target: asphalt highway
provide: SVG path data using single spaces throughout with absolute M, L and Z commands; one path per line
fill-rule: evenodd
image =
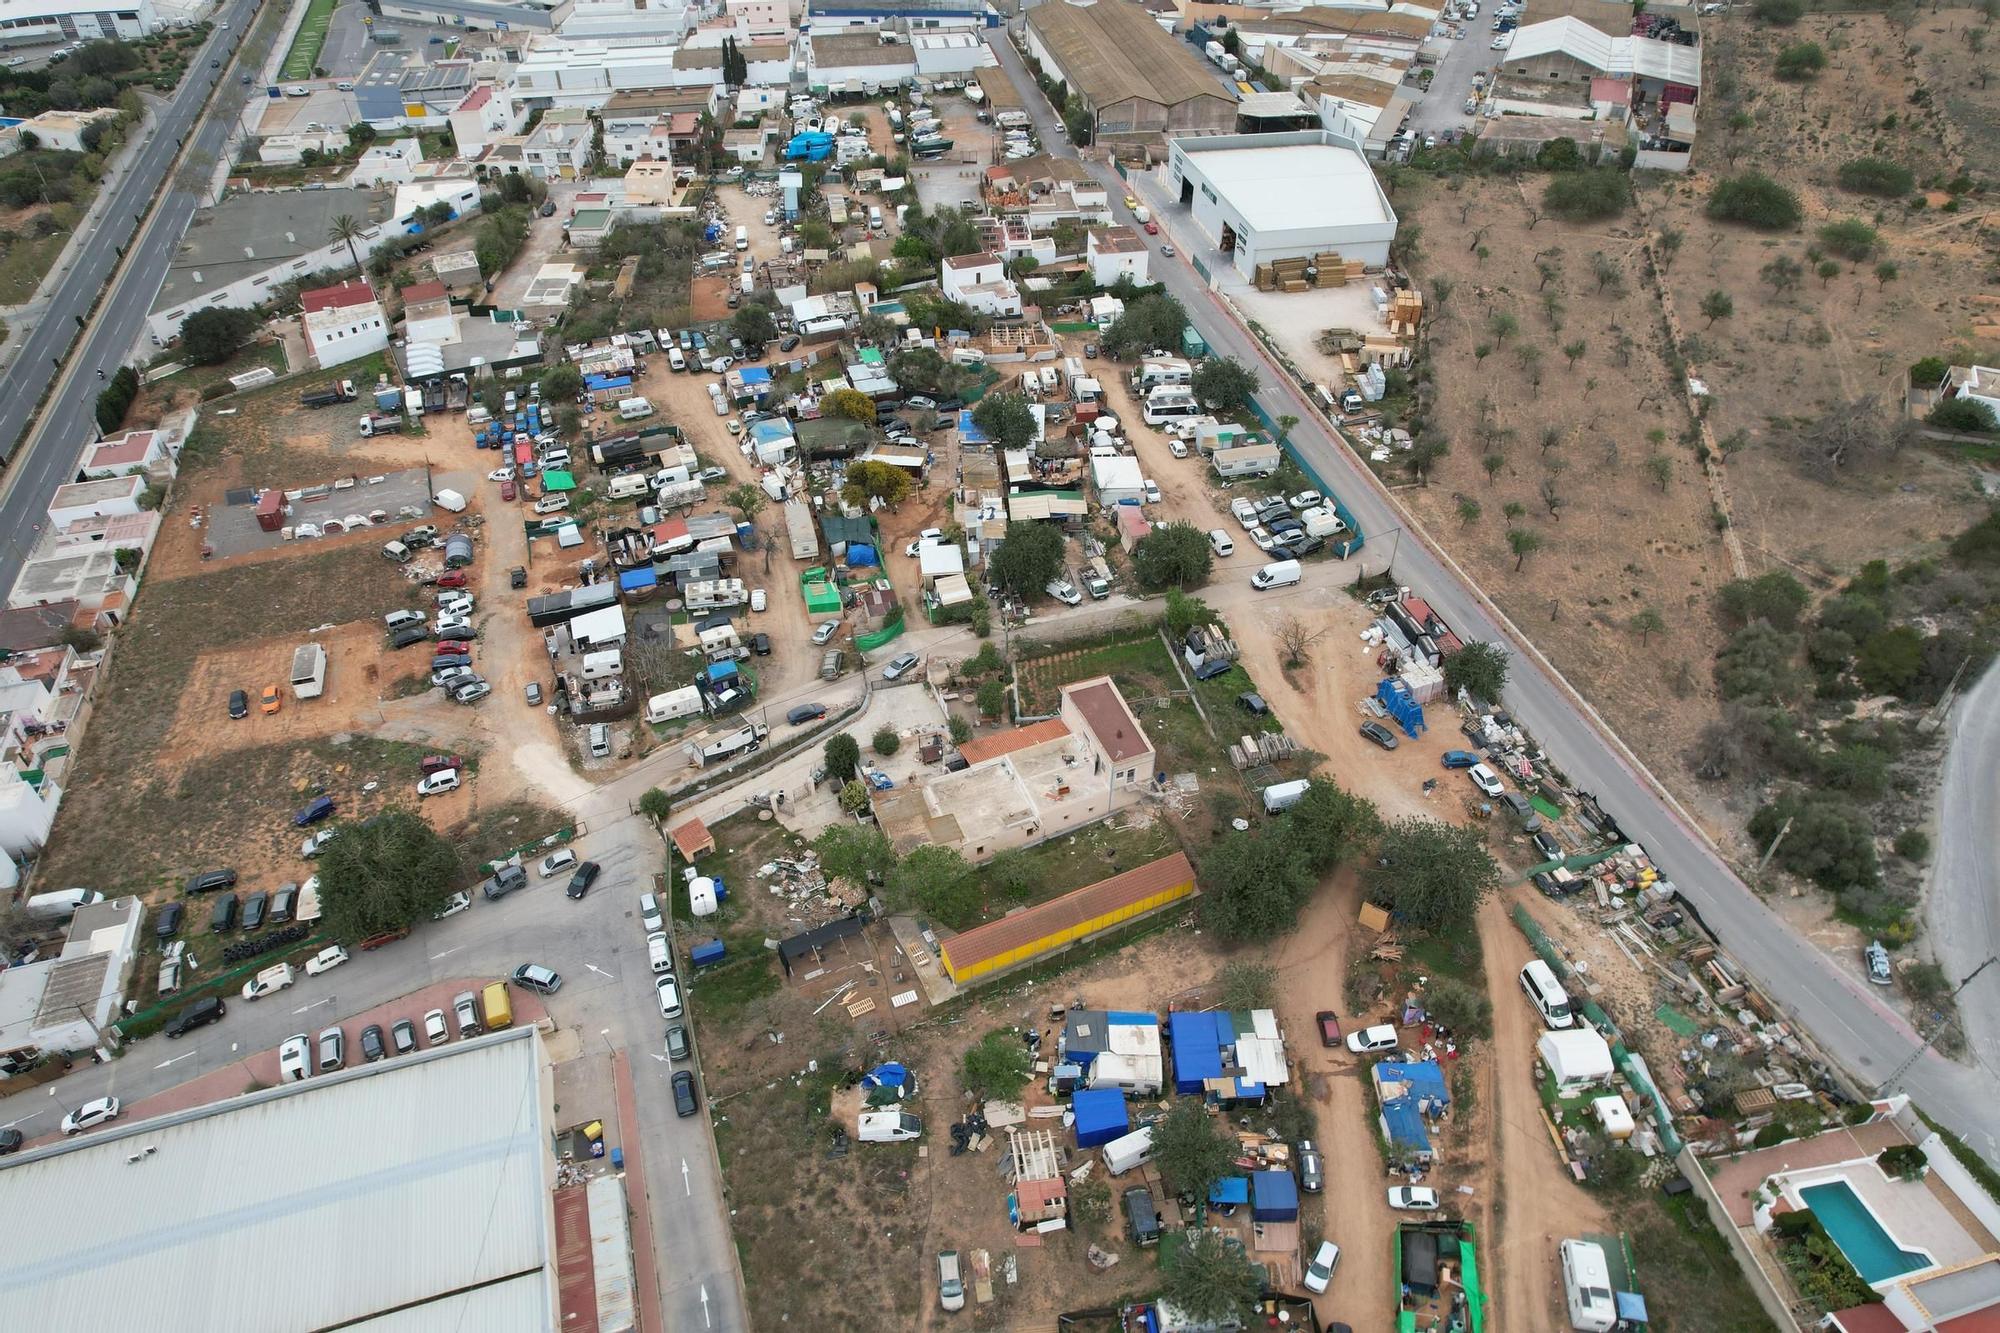
M 237 84 L 232 58 L 257 7 L 249 0 L 228 0 L 212 17 L 217 26 L 191 62 L 188 74 L 169 101 L 155 105 L 148 138 L 117 177 L 104 185 L 113 204 L 71 253 L 44 315 L 0 379 L 0 456 L 7 468 L 0 481 L 0 587 L 11 587 L 42 523 L 53 491 L 71 478 L 77 451 L 96 436 L 93 405 L 104 383 L 126 360 L 201 197 L 176 182 L 153 214 L 140 224 L 190 132 L 195 136 L 188 162 L 199 165 L 205 181 L 247 93 L 262 91 Z M 113 280 L 121 260 L 119 248 L 132 246 L 137 231 L 136 255 Z M 222 85 L 209 115 L 202 117 L 202 106 L 214 85 Z M 43 410 L 40 404 L 52 380 L 58 386 Z M 90 311 L 101 295 L 104 299 L 94 318 Z
M 1961 1066 L 1929 1050 L 1916 1058 L 1921 1038 L 1863 977 L 1859 958 L 1844 967 L 1795 933 L 1733 872 L 1672 798 L 1599 716 L 1481 592 L 1473 577 L 1438 549 L 1297 391 L 1285 373 L 1185 259 L 1160 255 L 1160 240 L 1183 240 L 1206 247 L 1183 206 L 1148 175 L 1136 172 L 1130 185 L 1105 164 L 1086 164 L 1117 201 L 1131 188 L 1173 235 L 1152 239 L 1151 275 L 1181 301 L 1214 354 L 1234 357 L 1260 375 L 1259 403 L 1272 415 L 1298 417 L 1290 439 L 1309 466 L 1351 509 L 1368 541 L 1360 556 L 1374 572 L 1393 562 L 1394 579 L 1422 595 L 1460 634 L 1505 645 L 1514 655 L 1504 702 L 1581 788 L 1592 791 L 1630 836 L 1641 843 L 1734 957 L 1807 1033 L 1868 1092 L 1896 1075 L 1894 1091 L 1908 1092 L 1931 1116 L 1959 1134 L 1990 1160 L 2000 1162 L 2000 1141 L 1991 1108 L 2000 1102 L 2000 1079 L 1989 1068 Z M 988 40 L 1031 113 L 1048 152 L 1077 157 L 1003 32 Z M 1942 840 L 1948 848 L 1993 828 L 1992 757 L 1978 798 L 1988 818 L 1963 825 Z M 1969 859 L 1992 858 L 1989 844 L 1965 848 Z M 2000 989 L 2000 966 L 1980 979 Z M 1484 578 L 1506 579 L 1509 570 L 1480 570 Z M 1995 922 L 1988 916 L 1987 949 L 1991 953 Z M 2000 704 L 2000 689 L 1989 685 L 1985 695 Z

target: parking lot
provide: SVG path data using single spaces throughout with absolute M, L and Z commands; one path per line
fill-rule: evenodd
M 204 542 L 217 560 L 272 549 L 292 540 L 308 541 L 363 532 L 376 533 L 385 541 L 396 526 L 425 521 L 432 512 L 430 474 L 422 467 L 364 476 L 351 475 L 303 488 L 277 529 L 265 529 L 257 520 L 258 493 L 246 489 L 227 492 L 223 505 L 207 510 Z

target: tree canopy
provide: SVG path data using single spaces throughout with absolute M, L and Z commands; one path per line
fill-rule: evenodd
M 1455 695 L 1460 688 L 1487 702 L 1498 702 L 1509 676 L 1509 655 L 1506 649 L 1489 641 L 1478 640 L 1469 643 L 1444 658 L 1443 669 L 1447 690 Z
M 1153 1125 L 1153 1157 L 1173 1192 L 1205 1199 L 1211 1187 L 1231 1169 L 1236 1148 L 1232 1137 L 1226 1134 L 1201 1098 L 1176 1098 L 1165 1117 Z
M 1178 522 L 1158 524 L 1134 546 L 1133 566 L 1141 583 L 1150 588 L 1198 586 L 1209 579 L 1213 562 L 1213 551 L 1205 534 L 1191 524 Z
M 1760 808 L 1749 822 L 1748 831 L 1760 845 L 1768 846 L 1789 819 L 1791 827 L 1774 858 L 1779 866 L 1835 892 L 1856 888 L 1873 888 L 1879 881 L 1879 866 L 1872 829 L 1866 817 L 1842 798 L 1822 793 L 1790 792 Z
M 852 493 L 857 505 L 873 498 L 893 508 L 908 496 L 915 486 L 905 469 L 889 463 L 863 459 L 848 464 L 844 494 Z
M 1767 230 L 1783 230 L 1795 227 L 1803 216 L 1800 202 L 1793 192 L 1760 173 L 1750 172 L 1718 181 L 1711 192 L 1707 206 L 1708 215 L 1716 220 L 1740 222 Z
M 873 399 L 855 389 L 843 388 L 832 391 L 824 400 L 823 407 L 827 413 L 873 426 L 877 421 L 877 412 Z
M 1631 203 L 1631 191 L 1626 174 L 1614 168 L 1600 168 L 1592 170 L 1567 171 L 1554 176 L 1544 188 L 1543 207 L 1552 215 L 1571 221 L 1603 220 L 1620 215 Z
M 981 1101 L 1010 1099 L 1018 1095 L 1028 1081 L 1031 1064 L 1025 1042 L 1011 1030 L 999 1029 L 988 1033 L 963 1054 L 961 1068 L 961 1085 Z
M 747 344 L 756 345 L 767 343 L 777 338 L 778 330 L 770 310 L 762 304 L 749 304 L 739 309 L 731 319 L 730 330 L 732 335 Z
M 825 875 L 843 879 L 856 886 L 870 885 L 877 879 L 885 879 L 895 863 L 893 849 L 887 837 L 876 824 L 835 823 L 824 829 L 811 843 Z
M 334 937 L 351 942 L 427 920 L 442 909 L 462 868 L 455 847 L 412 811 L 392 810 L 360 822 L 343 824 L 321 854 L 318 867 L 325 930 Z
M 1220 1324 L 1232 1318 L 1240 1318 L 1261 1293 L 1263 1279 L 1236 1238 L 1208 1228 L 1191 1232 L 1187 1242 L 1176 1247 L 1161 1263 L 1162 1295 L 1175 1309 L 1192 1318 Z
M 996 392 L 985 395 L 973 410 L 972 421 L 993 443 L 995 449 L 1018 450 L 1027 448 L 1036 438 L 1036 419 L 1024 395 L 1010 392 Z
M 1196 397 L 1205 405 L 1219 411 L 1232 412 L 1246 405 L 1259 386 L 1259 378 L 1256 372 L 1230 357 L 1208 359 L 1193 373 L 1191 386 Z
M 1233 830 L 1215 843 L 1201 860 L 1200 918 L 1207 927 L 1231 942 L 1269 940 L 1292 928 L 1315 883 L 1303 849 L 1280 835 Z
M 212 307 L 191 313 L 183 322 L 181 329 L 182 351 L 196 364 L 215 365 L 227 362 L 243 347 L 263 324 L 256 311 L 232 307 Z
M 1778 629 L 1789 630 L 1796 626 L 1809 601 L 1808 591 L 1790 574 L 1780 569 L 1747 579 L 1738 579 L 1724 585 L 1718 593 L 1719 608 L 1725 619 L 1740 627 L 1762 619 Z
M 584 380 L 581 372 L 575 364 L 565 363 L 551 368 L 543 374 L 539 382 L 544 399 L 549 403 L 561 404 L 573 402 L 584 389 Z
M 975 923 L 980 909 L 980 891 L 971 866 L 957 850 L 932 843 L 916 848 L 896 864 L 887 877 L 887 887 L 893 900 L 913 905 L 954 929 L 963 929 Z
M 1181 334 L 1187 323 L 1185 310 L 1179 301 L 1165 294 L 1150 294 L 1133 300 L 1102 337 L 1101 344 L 1106 353 L 1115 358 L 1125 358 L 1158 349 L 1178 347 Z
M 842 733 L 829 738 L 823 749 L 823 758 L 829 774 L 836 779 L 843 781 L 854 776 L 860 760 L 860 746 L 853 736 Z
M 1041 594 L 1047 583 L 1056 577 L 1063 568 L 1065 544 L 1061 532 L 1050 524 L 1032 522 L 1010 525 L 1006 536 L 991 557 L 989 568 L 994 585 L 1022 600 Z
M 1379 845 L 1376 861 L 1366 869 L 1368 899 L 1390 909 L 1413 928 L 1436 934 L 1469 923 L 1482 900 L 1500 886 L 1499 868 L 1486 848 L 1482 830 L 1419 817 L 1406 817 L 1390 823 Z
M 1326 874 L 1379 837 L 1383 828 L 1379 812 L 1370 800 L 1347 791 L 1327 777 L 1310 778 L 1306 794 L 1285 813 L 1285 838 L 1302 853 L 1308 869 L 1317 874 Z

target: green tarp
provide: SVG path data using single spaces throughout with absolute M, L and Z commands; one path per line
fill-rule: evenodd
M 545 493 L 570 491 L 576 488 L 575 480 L 569 471 L 557 469 L 541 473 L 543 489 Z

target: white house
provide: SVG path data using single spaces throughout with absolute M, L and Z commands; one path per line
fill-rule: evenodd
M 406 183 L 413 179 L 415 167 L 424 161 L 420 139 L 412 137 L 374 143 L 360 156 L 349 183 L 358 187 L 379 187 Z
M 789 41 L 792 31 L 789 5 L 782 0 L 726 0 L 725 12 L 747 35 L 749 40 Z
M 473 88 L 447 116 L 460 156 L 468 160 L 474 159 L 496 140 L 518 134 L 525 121 L 525 114 L 516 109 L 515 104 L 491 85 L 482 84 Z
M 458 327 L 445 286 L 441 281 L 434 280 L 402 289 L 401 295 L 404 305 L 404 339 L 410 343 L 450 344 L 459 341 Z
M 989 315 L 1018 317 L 1022 312 L 1021 296 L 1015 284 L 1006 277 L 1004 262 L 998 254 L 988 253 L 948 257 L 941 262 L 940 288 L 947 298 Z
M 581 108 L 557 107 L 549 110 L 522 146 L 523 159 L 529 174 L 544 180 L 575 179 L 584 175 L 590 156 L 594 131 L 587 112 Z
M 102 108 L 93 110 L 73 111 L 47 110 L 13 128 L 15 133 L 28 132 L 34 134 L 43 149 L 78 152 L 88 151 L 82 137 L 89 126 L 100 121 L 114 121 L 119 114 L 115 109 Z
M 47 510 L 51 526 L 59 530 L 81 519 L 135 515 L 141 512 L 140 498 L 149 484 L 143 475 L 119 475 L 104 478 L 63 484 L 53 494 Z
M 1983 404 L 2000 418 L 2000 367 L 1968 366 L 1950 366 L 1944 389 L 1944 396 L 1949 399 L 1959 399 Z M 1924 389 L 1931 386 L 1916 386 Z
M 1122 278 L 1129 278 L 1134 285 L 1143 286 L 1148 283 L 1149 252 L 1141 237 L 1130 227 L 1115 226 L 1091 229 L 1086 238 L 1086 255 L 1096 284 L 1101 287 L 1112 287 Z
M 385 312 L 367 282 L 351 281 L 301 294 L 302 319 L 307 347 L 316 365 L 324 369 L 388 348 L 389 328 Z

